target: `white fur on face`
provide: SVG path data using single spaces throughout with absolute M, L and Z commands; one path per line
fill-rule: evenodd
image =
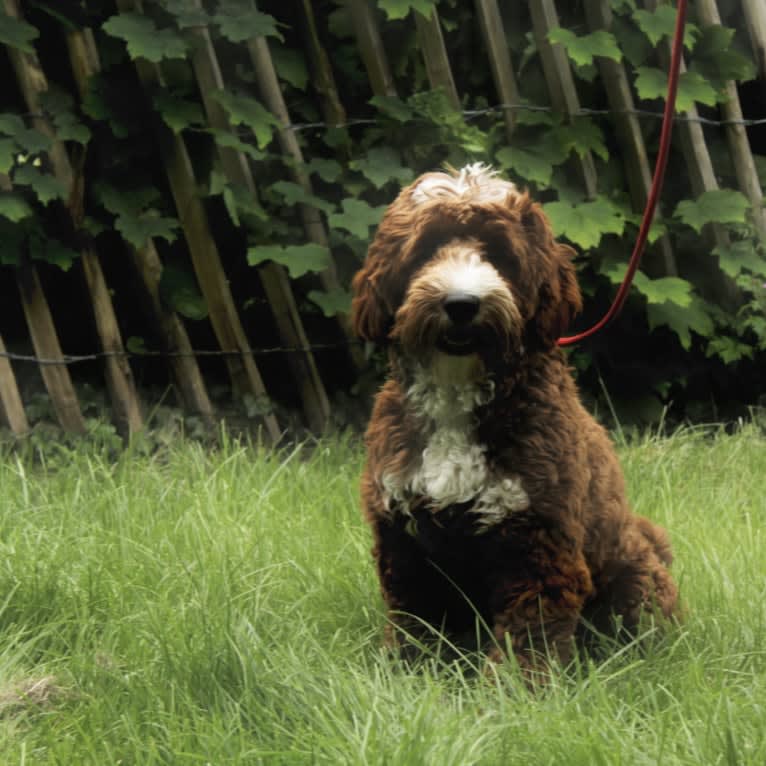
M 450 243 L 445 248 L 449 254 L 426 267 L 416 281 L 427 280 L 433 288 L 446 297 L 455 292 L 464 292 L 477 298 L 482 299 L 494 293 L 501 294 L 509 300 L 513 300 L 510 291 L 501 276 L 491 264 L 483 260 L 479 251 L 469 243 Z
M 512 183 L 497 177 L 497 172 L 482 163 L 475 163 L 466 166 L 456 173 L 451 174 L 439 172 L 426 174 L 412 192 L 412 200 L 418 205 L 437 199 L 447 200 L 454 199 L 463 199 L 478 202 L 503 202 L 509 195 L 517 192 L 516 186 Z

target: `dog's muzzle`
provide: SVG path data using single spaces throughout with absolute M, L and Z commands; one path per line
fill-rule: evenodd
M 442 304 L 446 319 L 446 326 L 436 342 L 439 350 L 451 355 L 467 355 L 476 352 L 481 344 L 483 334 L 480 327 L 473 322 L 478 316 L 481 306 L 481 300 L 479 296 L 468 292 L 460 291 L 455 291 L 445 297 Z

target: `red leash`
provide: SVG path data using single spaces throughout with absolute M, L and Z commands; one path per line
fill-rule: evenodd
M 608 324 L 621 310 L 627 298 L 635 273 L 639 266 L 662 187 L 669 154 L 675 105 L 682 54 L 687 0 L 678 0 L 677 13 L 669 72 L 668 88 L 658 151 L 654 174 L 638 236 L 631 256 L 626 274 L 611 306 L 603 318 L 590 328 L 573 336 L 562 337 L 558 341 L 558 345 L 563 346 L 573 344 L 591 336 Z

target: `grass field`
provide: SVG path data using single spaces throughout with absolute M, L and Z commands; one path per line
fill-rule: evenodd
M 766 441 L 752 427 L 733 436 L 688 430 L 669 439 L 649 438 L 620 448 L 635 508 L 669 527 L 676 552 L 675 571 L 689 615 L 682 626 L 647 636 L 643 648 L 631 647 L 594 666 L 584 662 L 536 696 L 526 692 L 509 665 L 494 684 L 471 672 L 471 662 L 447 664 L 436 659 L 414 669 L 402 666 L 379 649 L 384 618 L 369 554 L 369 536 L 359 517 L 356 488 L 362 453 L 350 439 L 272 455 L 230 443 L 213 452 L 187 442 L 150 457 L 127 453 L 115 462 L 91 449 L 49 450 L 43 463 L 5 451 L 0 458 L 0 764 L 388 764 L 392 765 L 543 764 L 758 764 L 766 764 Z

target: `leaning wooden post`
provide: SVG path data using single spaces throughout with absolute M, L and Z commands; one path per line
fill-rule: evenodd
M 178 315 L 164 306 L 161 299 L 159 286 L 162 273 L 162 265 L 153 243 L 150 239 L 143 248 L 138 249 L 130 247 L 129 251 L 146 291 L 154 320 L 159 328 L 164 349 L 169 355 L 169 363 L 175 383 L 185 406 L 200 415 L 208 428 L 215 426 L 215 412 L 209 396 L 185 326 Z
M 314 358 L 285 268 L 273 261 L 258 266 L 258 272 L 282 342 L 289 349 L 287 359 L 294 380 L 299 389 L 307 423 L 314 433 L 322 433 L 327 427 L 330 417 L 330 404 Z M 215 97 L 215 93 L 225 89 L 225 84 L 213 42 L 206 27 L 197 27 L 190 30 L 194 43 L 192 60 L 209 126 L 231 134 L 231 126 L 225 111 Z M 258 196 L 256 185 L 249 163 L 243 152 L 216 144 L 222 171 L 230 184 L 244 188 L 250 197 L 257 201 Z M 200 0 L 194 0 L 197 5 L 201 5 Z
M 626 175 L 634 210 L 641 213 L 645 208 L 652 180 L 652 173 L 640 124 L 635 111 L 635 105 L 628 75 L 622 62 L 598 56 L 596 60 L 612 111 L 618 137 L 624 157 Z M 657 277 L 679 275 L 669 236 L 663 235 L 645 255 L 642 267 L 650 276 Z M 613 17 L 609 0 L 585 0 L 585 11 L 589 27 L 593 30 L 611 30 Z
M 112 302 L 97 255 L 88 245 L 80 248 L 80 262 L 91 299 L 95 323 L 105 358 L 107 383 L 115 411 L 115 418 L 119 427 L 129 435 L 136 433 L 143 427 L 140 402 L 131 371 L 126 356 Z M 40 96 L 48 90 L 48 82 L 36 54 L 23 52 L 8 46 L 9 55 L 14 68 L 19 86 L 36 128 L 51 138 L 53 142 L 49 155 L 55 176 L 70 195 L 76 195 L 75 175 L 63 143 L 57 139 L 54 129 L 40 107 Z M 4 0 L 6 13 L 16 18 L 21 18 L 18 0 Z M 80 223 L 70 206 L 66 208 L 75 230 L 79 229 Z
M 64 360 L 58 336 L 47 299 L 41 285 L 37 271 L 33 263 L 25 257 L 17 269 L 17 281 L 21 297 L 22 306 L 36 355 L 42 359 L 61 360 L 61 365 L 40 364 L 40 373 L 49 395 L 59 423 L 66 430 L 77 433 L 84 433 L 86 428 L 74 387 Z M 7 191 L 11 189 L 11 182 L 7 175 L 0 173 L 0 190 Z
M 724 127 L 739 186 L 751 203 L 750 219 L 763 237 L 766 233 L 766 218 L 763 207 L 763 195 L 754 159 L 752 154 L 746 129 L 742 123 L 743 115 L 736 83 L 728 80 L 725 85 L 726 100 L 720 105 L 724 117 L 728 124 Z M 697 14 L 703 27 L 721 25 L 721 19 L 715 0 L 697 0 L 696 5 Z
M 552 104 L 556 110 L 570 117 L 576 116 L 580 110 L 580 105 L 576 87 L 566 52 L 560 44 L 553 45 L 548 39 L 549 32 L 560 26 L 556 9 L 553 0 L 530 0 L 530 7 L 535 35 Z M 592 155 L 588 152 L 582 156 L 578 154 L 576 161 L 588 198 L 594 198 L 597 194 L 597 174 Z
M 511 141 L 515 126 L 516 118 L 514 111 L 508 107 L 517 105 L 520 101 L 518 88 L 505 36 L 502 19 L 497 0 L 475 0 L 482 35 L 487 51 L 497 94 L 504 105 L 503 116 L 508 140 Z
M 12 432 L 16 436 L 22 436 L 29 431 L 29 425 L 14 372 L 9 359 L 6 355 L 7 351 L 1 334 L 0 336 L 0 411 Z
M 717 190 L 719 187 L 712 161 L 706 142 L 696 106 L 694 104 L 684 113 L 687 119 L 680 121 L 677 127 L 693 193 L 698 196 L 707 191 Z M 733 280 L 721 271 L 714 255 L 699 261 L 700 266 L 708 272 L 705 291 L 707 297 L 723 306 L 728 310 L 733 311 L 741 304 L 741 292 Z M 717 223 L 706 224 L 704 231 L 712 246 L 729 247 L 730 237 L 725 227 Z M 658 52 L 663 66 L 669 67 L 670 53 L 669 45 L 659 45 Z M 655 11 L 658 5 L 657 0 L 644 0 L 643 4 L 647 10 Z M 681 72 L 685 72 L 685 65 L 682 57 L 681 64 Z
M 309 194 L 313 194 L 312 184 L 306 171 L 302 150 L 291 127 L 290 115 L 280 88 L 267 40 L 260 35 L 248 41 L 247 46 L 256 76 L 261 95 L 268 109 L 277 119 L 280 126 L 277 131 L 279 142 L 283 153 L 292 160 L 290 171 L 294 181 Z M 308 240 L 329 249 L 327 232 L 318 211 L 306 205 L 300 204 L 299 210 Z M 351 329 L 348 314 L 337 314 L 338 322 L 349 344 L 349 351 L 352 361 L 357 369 L 362 369 L 366 364 L 361 348 L 356 342 Z M 334 262 L 318 275 L 325 290 L 329 292 L 340 289 L 340 284 Z
M 745 25 L 749 34 L 759 73 L 762 80 L 766 80 L 766 6 L 762 0 L 741 0 L 746 21 Z
M 59 364 L 40 363 L 40 372 L 49 395 L 58 421 L 65 430 L 77 433 L 85 433 L 86 426 L 61 348 L 51 313 L 36 270 L 30 262 L 20 264 L 18 271 L 18 284 L 25 316 L 36 355 L 45 360 L 59 360 Z
M 336 84 L 330 60 L 320 40 L 316 22 L 316 16 L 311 0 L 302 0 L 303 14 L 305 21 L 305 33 L 314 86 L 320 98 L 325 121 L 332 126 L 341 125 L 346 122 L 346 114 Z
M 371 5 L 371 0 L 348 0 L 348 8 L 350 12 L 356 40 L 374 95 L 396 97 L 397 93 L 378 27 L 375 8 Z
M 234 390 L 240 394 L 250 394 L 258 398 L 267 398 L 267 392 L 242 326 L 204 206 L 197 193 L 197 183 L 190 158 L 183 138 L 161 127 L 158 134 L 165 171 L 200 288 L 206 300 L 212 325 L 221 349 L 226 353 L 226 362 Z M 163 82 L 159 67 L 144 59 L 137 59 L 133 62 L 144 89 L 148 91 Z M 261 416 L 267 435 L 274 443 L 282 437 L 276 418 L 271 413 Z M 116 0 L 119 12 L 141 12 L 142 4 L 139 0 Z
M 175 383 L 185 406 L 200 415 L 209 428 L 214 425 L 214 411 L 185 328 L 179 317 L 163 305 L 159 295 L 159 285 L 162 269 L 159 257 L 151 240 L 144 247 L 137 249 L 125 244 L 145 287 L 153 317 L 160 330 L 165 349 L 171 355 L 169 363 Z M 102 69 L 91 29 L 67 31 L 66 37 L 70 61 L 81 100 L 87 95 L 90 79 Z
M 450 103 L 455 110 L 461 110 L 461 104 L 452 73 L 436 8 L 433 7 L 428 17 L 414 10 L 418 44 L 421 49 L 431 89 L 443 89 Z

